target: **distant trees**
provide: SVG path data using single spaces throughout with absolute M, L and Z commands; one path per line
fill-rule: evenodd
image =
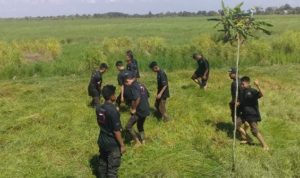
M 24 17 L 23 19 L 29 20 L 33 19 L 37 19 L 41 20 L 46 19 L 51 19 L 55 20 L 60 19 L 76 19 L 80 18 L 84 19 L 91 18 L 112 18 L 123 17 L 127 18 L 132 17 L 149 18 L 154 17 L 175 17 L 177 16 L 182 17 L 203 16 L 216 16 L 221 14 L 223 10 L 214 11 L 210 11 L 200 10 L 197 12 L 190 12 L 186 11 L 174 12 L 157 13 L 156 14 L 150 11 L 148 13 L 144 14 L 128 14 L 120 12 L 97 13 L 93 14 L 86 14 L 64 15 L 59 16 L 33 17 Z M 288 4 L 286 4 L 279 7 L 269 7 L 265 8 L 259 7 L 258 6 L 251 9 L 248 11 L 254 14 L 261 15 L 281 15 L 296 14 L 300 14 L 300 7 L 293 7 Z

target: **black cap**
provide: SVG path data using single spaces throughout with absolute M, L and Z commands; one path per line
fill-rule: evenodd
M 123 61 L 119 60 L 120 61 L 117 61 L 115 65 L 118 66 L 123 66 Z
M 149 68 L 153 69 L 154 67 L 158 66 L 157 62 L 155 61 L 154 61 L 149 64 Z
M 236 74 L 237 72 L 236 68 L 233 67 L 229 69 L 228 72 L 231 73 Z
M 126 71 L 124 74 L 124 79 L 126 80 L 127 79 L 131 79 L 135 78 L 135 77 L 134 73 L 130 71 Z

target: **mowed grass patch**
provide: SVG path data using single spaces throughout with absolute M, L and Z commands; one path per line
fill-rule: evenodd
M 300 156 L 299 152 L 300 142 L 298 107 L 300 99 L 298 77 L 299 65 L 286 65 L 284 66 L 242 68 L 240 73 L 249 75 L 254 79 L 259 79 L 265 94 L 260 103 L 262 121 L 259 126 L 271 150 L 264 153 L 256 140 L 254 146 L 242 145 L 237 146 L 237 152 L 238 168 L 235 174 L 231 173 L 232 126 L 228 104 L 230 97 L 230 81 L 227 75 L 227 69 L 217 69 L 211 71 L 208 90 L 204 92 L 189 79 L 194 71 L 186 71 L 168 72 L 169 76 L 171 97 L 168 101 L 168 112 L 173 121 L 164 123 L 156 119 L 153 114 L 148 118 L 145 125 L 146 135 L 146 146 L 135 148 L 128 144 L 126 153 L 122 159 L 122 165 L 120 171 L 120 177 L 270 177 L 295 177 L 299 175 Z M 31 78 L 13 81 L 5 80 L 0 81 L 0 112 L 1 116 L 0 133 L 1 160 L 0 165 L 1 173 L 0 177 L 94 177 L 93 170 L 97 162 L 98 148 L 96 143 L 99 131 L 95 118 L 95 111 L 87 106 L 89 100 L 86 89 L 90 77 L 69 76 L 71 77 Z M 141 81 L 146 85 L 151 94 L 150 102 L 152 107 L 156 90 L 156 76 L 153 72 L 143 73 Z M 110 72 L 104 76 L 104 84 L 116 84 L 116 77 Z M 124 126 L 129 117 L 128 112 L 123 112 L 122 121 Z M 287 70 L 278 70 L 283 68 Z

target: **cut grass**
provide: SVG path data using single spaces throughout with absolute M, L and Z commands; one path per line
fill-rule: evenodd
M 120 177 L 259 177 L 299 177 L 300 163 L 300 131 L 298 109 L 300 99 L 299 86 L 299 65 L 287 65 L 283 66 L 242 68 L 242 74 L 247 74 L 254 78 L 260 79 L 265 95 L 260 102 L 260 106 L 263 120 L 259 126 L 267 142 L 271 146 L 271 151 L 265 152 L 257 145 L 252 146 L 238 145 L 238 168 L 235 174 L 231 174 L 231 161 L 232 125 L 228 105 L 230 97 L 229 87 L 231 82 L 227 76 L 227 69 L 212 70 L 208 91 L 202 92 L 189 78 L 193 71 L 180 71 L 169 73 L 171 98 L 168 102 L 168 112 L 173 120 L 166 124 L 158 121 L 152 114 L 147 120 L 145 126 L 147 142 L 144 147 L 134 149 L 128 144 L 126 153 L 122 159 L 122 165 L 120 171 Z M 1 177 L 93 177 L 93 169 L 97 163 L 98 147 L 96 142 L 99 131 L 95 118 L 95 111 L 86 106 L 89 100 L 86 90 L 89 77 L 70 76 L 72 77 L 30 78 L 22 80 L 1 80 L 0 85 L 0 112 L 1 116 L 0 133 L 1 160 L 0 165 Z M 156 91 L 155 73 L 143 73 L 142 82 L 146 84 L 151 93 L 150 101 L 154 104 L 154 95 Z M 116 84 L 115 72 L 109 72 L 104 77 L 105 83 Z M 129 116 L 125 111 L 122 115 L 122 121 L 124 126 Z

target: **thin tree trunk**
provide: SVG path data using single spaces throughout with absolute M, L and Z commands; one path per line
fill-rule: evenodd
M 239 85 L 238 81 L 239 77 L 239 68 L 240 50 L 240 36 L 238 35 L 237 37 L 238 41 L 237 48 L 237 52 L 236 69 L 236 87 L 235 100 L 234 117 L 234 123 L 233 140 L 232 154 L 233 158 L 233 165 L 232 170 L 235 171 L 236 169 L 236 140 L 237 122 L 237 106 L 239 91 Z

